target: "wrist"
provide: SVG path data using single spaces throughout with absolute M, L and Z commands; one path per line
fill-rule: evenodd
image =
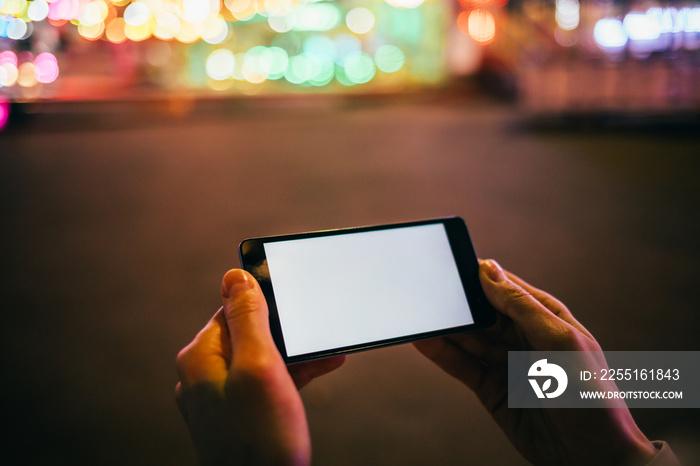
M 648 464 L 655 457 L 659 450 L 654 444 L 646 438 L 642 432 L 638 430 L 637 434 L 631 443 L 628 453 L 623 464 L 627 464 L 631 466 L 641 465 L 640 466 Z

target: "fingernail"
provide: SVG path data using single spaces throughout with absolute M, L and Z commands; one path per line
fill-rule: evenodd
M 223 279 L 221 292 L 223 296 L 228 298 L 240 293 L 254 288 L 255 284 L 255 280 L 251 275 L 240 269 L 233 269 L 226 273 Z
M 501 282 L 507 280 L 504 272 L 500 265 L 494 260 L 489 259 L 482 262 L 483 267 L 484 265 L 486 275 L 491 281 L 496 282 Z

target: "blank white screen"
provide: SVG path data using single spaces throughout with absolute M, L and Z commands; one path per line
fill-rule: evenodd
M 268 243 L 264 245 L 287 354 L 293 356 L 471 324 L 473 320 L 443 224 L 427 225 Z

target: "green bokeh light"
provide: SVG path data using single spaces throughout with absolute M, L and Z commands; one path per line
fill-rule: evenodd
M 328 31 L 335 28 L 339 23 L 341 18 L 341 14 L 338 6 L 332 3 L 313 3 L 307 5 L 296 12 L 296 16 L 293 29 L 299 31 Z
M 335 62 L 340 65 L 343 66 L 346 57 L 361 51 L 361 42 L 357 37 L 351 34 L 342 34 L 334 37 L 335 53 Z
M 304 53 L 315 55 L 321 57 L 328 57 L 332 59 L 336 56 L 336 49 L 334 41 L 328 35 L 313 35 L 305 40 L 303 46 Z
M 315 86 L 324 86 L 328 84 L 333 80 L 335 73 L 335 64 L 331 56 L 318 56 L 319 60 L 319 67 L 315 75 L 308 82 Z
M 390 44 L 379 47 L 376 51 L 374 57 L 377 68 L 382 71 L 388 73 L 392 73 L 397 71 L 402 68 L 405 62 L 405 57 L 403 52 L 397 47 Z
M 338 82 L 344 86 L 350 87 L 355 85 L 356 83 L 350 80 L 347 76 L 343 67 L 339 65 L 335 65 L 335 77 Z
M 376 70 L 374 62 L 371 56 L 364 52 L 360 52 L 348 55 L 344 61 L 344 68 L 346 77 L 351 81 L 357 84 L 363 84 L 368 82 L 375 76 Z
M 268 48 L 264 46 L 255 46 L 248 50 L 245 55 L 244 60 L 244 65 L 249 71 L 267 78 L 270 74 L 270 58 Z
M 287 70 L 289 62 L 289 58 L 286 51 L 279 47 L 268 47 L 268 55 L 270 62 L 270 74 L 268 79 L 275 80 L 282 78 Z

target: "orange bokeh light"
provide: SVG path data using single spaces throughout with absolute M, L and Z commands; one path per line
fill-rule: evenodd
M 485 45 L 493 42 L 495 35 L 495 19 L 493 15 L 489 10 L 483 9 L 477 9 L 470 11 L 462 11 L 459 15 L 457 19 L 458 28 L 465 34 L 472 38 L 475 42 L 481 45 Z

